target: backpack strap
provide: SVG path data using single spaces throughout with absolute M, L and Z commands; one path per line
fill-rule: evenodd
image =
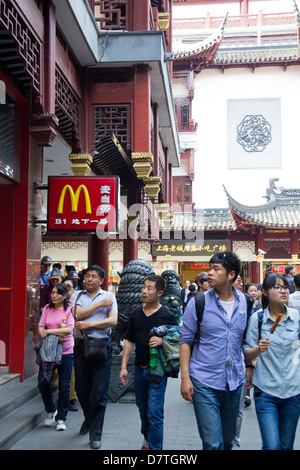
M 195 343 L 197 345 L 199 345 L 200 341 L 200 324 L 202 320 L 204 310 L 205 302 L 205 297 L 204 293 L 200 293 L 195 295 L 195 303 L 197 318 L 197 329 Z
M 247 305 L 247 318 L 246 327 L 244 331 L 243 340 L 245 339 L 247 330 L 248 323 L 250 316 L 252 312 L 253 306 L 253 298 L 248 294 L 244 293 L 245 297 L 246 297 Z

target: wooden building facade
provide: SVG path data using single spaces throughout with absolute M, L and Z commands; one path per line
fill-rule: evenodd
M 37 326 L 39 318 L 39 280 L 42 240 L 81 239 L 82 234 L 48 233 L 43 210 L 46 190 L 43 186 L 50 165 L 52 177 L 64 174 L 63 167 L 72 168 L 73 175 L 114 175 L 119 177 L 121 198 L 125 202 L 126 224 L 137 218 L 137 214 L 128 214 L 128 209 L 135 204 L 142 204 L 141 220 L 146 219 L 151 237 L 159 237 L 157 205 L 172 203 L 171 167 L 179 165 L 179 142 L 171 92 L 172 4 L 171 0 L 121 0 L 117 1 L 77 0 L 0 0 L 0 143 L 0 214 L 4 228 L 1 232 L 0 318 L 1 344 L 0 372 L 20 373 L 23 380 L 35 373 L 36 369 L 33 347 L 37 337 Z M 83 235 L 89 238 L 89 257 L 92 262 L 103 266 L 107 270 L 109 255 L 109 239 L 100 240 L 95 233 Z M 137 239 L 128 236 L 124 241 L 124 264 L 137 257 Z M 57 154 L 55 144 L 59 140 L 68 151 Z

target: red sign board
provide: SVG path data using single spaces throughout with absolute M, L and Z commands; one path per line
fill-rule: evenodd
M 75 231 L 88 231 L 105 230 L 109 232 L 116 232 L 118 228 L 119 181 L 118 176 L 84 177 L 54 177 L 48 177 L 48 230 Z

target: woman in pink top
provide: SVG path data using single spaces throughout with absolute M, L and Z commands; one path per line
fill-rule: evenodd
M 57 407 L 56 407 L 51 389 L 51 380 L 47 381 L 43 380 L 43 362 L 40 366 L 38 380 L 40 392 L 47 412 L 47 417 L 45 421 L 45 426 L 51 426 L 56 419 L 56 430 L 66 430 L 65 422 L 69 408 L 70 385 L 74 356 L 73 352 L 74 342 L 73 334 L 74 322 L 69 301 L 70 299 L 67 287 L 63 284 L 57 284 L 52 290 L 50 303 L 44 307 L 39 324 L 39 336 L 42 339 L 49 335 L 56 335 L 62 343 L 62 358 L 61 363 L 54 366 L 58 369 L 59 381 Z

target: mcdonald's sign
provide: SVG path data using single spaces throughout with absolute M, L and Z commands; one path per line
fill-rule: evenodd
M 48 178 L 48 230 L 63 231 L 89 231 L 103 230 L 111 232 L 116 232 L 118 228 L 119 188 L 119 179 L 117 176 L 93 177 L 58 177 L 52 176 Z

